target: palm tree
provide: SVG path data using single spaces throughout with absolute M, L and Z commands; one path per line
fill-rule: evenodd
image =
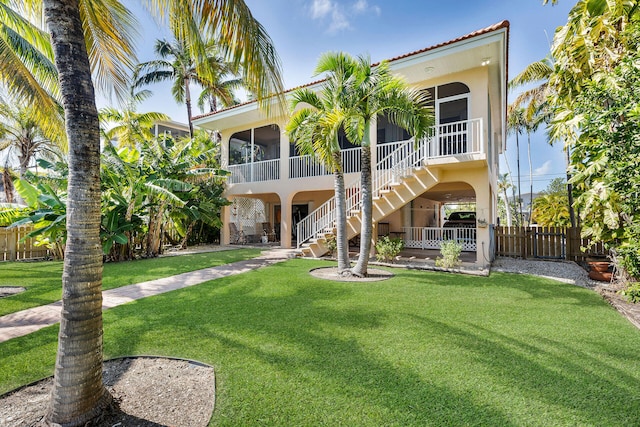
M 347 56 L 341 53 L 335 54 L 323 54 L 319 60 L 316 69 L 316 75 L 328 70 L 333 70 L 326 78 L 325 84 L 319 95 L 307 88 L 298 89 L 293 92 L 291 106 L 292 110 L 303 104 L 308 105 L 295 111 L 288 124 L 286 129 L 299 151 L 303 154 L 315 156 L 320 162 L 328 167 L 334 173 L 334 192 L 336 203 L 336 236 L 338 267 L 338 273 L 343 274 L 350 269 L 346 223 L 346 199 L 341 150 L 338 138 L 338 134 L 344 123 L 344 115 L 336 96 L 344 91 L 346 82 L 351 73 L 350 68 L 352 64 Z
M 354 58 L 344 54 L 350 64 L 347 69 L 350 74 L 347 78 L 345 90 L 334 95 L 345 113 L 345 132 L 350 142 L 361 146 L 361 228 L 360 251 L 357 263 L 352 270 L 352 274 L 362 277 L 366 276 L 371 247 L 372 233 L 372 175 L 370 129 L 371 123 L 380 115 L 387 114 L 391 122 L 408 130 L 417 141 L 425 136 L 433 124 L 433 116 L 431 110 L 426 106 L 427 94 L 422 91 L 410 89 L 403 80 L 391 74 L 388 62 L 383 62 L 374 67 L 371 67 L 369 58 L 365 56 Z M 329 68 L 318 68 L 319 72 L 334 72 Z
M 106 125 L 112 125 L 105 133 L 106 141 L 118 140 L 118 147 L 133 147 L 138 143 L 143 141 L 152 139 L 154 136 L 151 130 L 155 122 L 163 120 L 169 120 L 169 117 L 165 114 L 157 112 L 137 113 L 135 105 L 150 97 L 152 92 L 145 90 L 135 93 L 132 91 L 130 97 L 122 111 L 111 107 L 102 108 L 99 113 L 101 121 Z
M 134 76 L 134 87 L 138 87 L 149 84 L 168 80 L 173 81 L 171 92 L 177 102 L 185 102 L 190 135 L 193 138 L 192 112 L 191 101 L 191 83 L 198 83 L 198 77 L 195 65 L 195 61 L 192 57 L 185 40 L 177 40 L 172 43 L 165 40 L 157 40 L 155 45 L 154 50 L 159 59 L 139 64 L 136 69 Z
M 234 91 L 243 86 L 243 79 L 237 77 L 238 70 L 234 68 L 232 64 L 224 60 L 215 45 L 211 45 L 208 49 L 209 54 L 207 58 L 210 68 L 212 72 L 207 79 L 202 81 L 203 89 L 198 99 L 198 107 L 202 113 L 205 109 L 205 104 L 208 104 L 209 112 L 214 112 L 218 110 L 219 106 L 226 108 L 241 102 L 235 97 Z
M 61 112 L 61 108 L 57 101 L 59 97 L 58 74 L 53 61 L 53 54 L 49 41 L 49 35 L 15 10 L 6 2 L 0 2 L 0 76 L 5 89 L 12 99 L 19 100 L 25 105 L 36 106 L 33 110 L 33 119 L 41 129 L 47 130 L 47 135 L 54 132 L 60 135 L 64 135 L 64 126 L 61 114 L 51 114 L 51 112 Z
M 60 97 L 65 111 L 66 133 L 69 146 L 69 168 L 67 230 L 68 234 L 63 275 L 63 302 L 53 391 L 47 421 L 67 425 L 83 425 L 98 416 L 111 399 L 102 382 L 102 324 L 101 303 L 102 251 L 100 245 L 99 119 L 96 107 L 92 71 L 98 88 L 114 88 L 117 93 L 125 94 L 128 71 L 135 60 L 129 36 L 134 33 L 133 18 L 122 4 L 114 0 L 43 0 L 45 18 L 50 34 L 60 86 Z M 248 84 L 258 95 L 262 107 L 274 101 L 268 97 L 282 92 L 279 62 L 270 39 L 242 0 L 202 1 L 155 0 L 147 3 L 163 18 L 167 18 L 174 34 L 183 34 L 189 42 L 189 48 L 200 62 L 204 46 L 199 34 L 195 34 L 193 28 L 206 28 L 208 32 L 221 34 L 220 42 L 234 64 L 241 65 L 246 74 Z M 5 81 L 9 80 L 14 90 L 27 94 L 47 93 L 27 67 L 15 65 L 25 58 L 15 54 L 11 63 L 0 61 L 0 70 Z M 38 17 L 40 1 L 26 0 L 21 7 Z M 2 14 L 4 26 L 8 20 L 7 14 Z M 8 50 L 17 51 L 16 46 L 11 44 Z M 11 73 L 15 68 L 26 73 Z M 20 86 L 26 79 L 30 85 Z M 0 4 L 6 10 L 6 2 Z
M 37 109 L 32 106 L 21 106 L 17 103 L 10 103 L 0 98 L 0 151 L 7 151 L 6 162 L 10 162 L 14 157 L 18 162 L 20 178 L 23 178 L 29 166 L 38 155 L 45 155 L 49 152 L 59 150 L 60 138 L 58 138 L 57 145 L 52 139 L 58 136 L 54 134 L 48 137 L 40 125 Z
M 172 43 L 165 40 L 157 40 L 155 46 L 155 52 L 159 59 L 139 64 L 134 75 L 134 87 L 168 80 L 173 81 L 172 94 L 177 102 L 185 102 L 190 133 L 193 138 L 191 94 L 191 85 L 195 83 L 205 89 L 204 96 L 208 99 L 212 112 L 217 109 L 218 98 L 223 105 L 232 105 L 234 101 L 232 90 L 240 84 L 241 80 L 236 80 L 225 83 L 222 79 L 228 74 L 236 74 L 232 64 L 227 62 L 217 54 L 212 41 L 207 42 L 206 56 L 203 61 L 207 64 L 207 74 L 203 74 L 198 67 L 197 59 L 193 57 L 184 39 L 178 38 Z M 199 101 L 203 106 L 203 100 Z
M 100 193 L 99 154 L 100 134 L 91 69 L 78 2 L 73 0 L 44 0 L 45 17 L 50 30 L 56 64 L 59 74 L 62 103 L 65 107 L 66 131 L 70 148 L 68 157 L 69 171 L 67 202 L 67 240 L 62 280 L 63 286 L 63 296 L 54 385 L 51 396 L 50 408 L 47 418 L 50 423 L 83 425 L 100 413 L 113 400 L 102 382 L 102 324 L 101 305 L 102 251 L 100 241 Z
M 511 227 L 512 225 L 511 205 L 507 194 L 507 190 L 512 186 L 508 179 L 508 173 L 498 175 L 498 191 L 502 198 L 505 205 L 506 218 L 507 226 Z
M 525 127 L 524 108 L 515 108 L 511 105 L 507 111 L 507 120 L 508 132 L 515 135 L 516 139 L 517 165 L 517 174 L 518 200 L 516 201 L 518 208 L 518 214 L 519 224 L 523 225 L 523 215 L 521 191 L 520 155 L 519 142 L 519 136 L 524 130 Z

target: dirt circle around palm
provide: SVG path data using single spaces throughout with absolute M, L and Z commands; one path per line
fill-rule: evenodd
M 370 282 L 388 280 L 395 275 L 391 272 L 386 270 L 367 268 L 367 277 L 360 277 L 352 275 L 338 275 L 338 267 L 321 267 L 310 270 L 309 273 L 314 277 L 327 280 L 346 282 Z
M 102 417 L 91 425 L 151 427 L 165 426 L 186 427 L 204 427 L 208 425 L 213 414 L 215 403 L 215 376 L 213 367 L 196 361 L 163 357 L 139 356 L 113 359 L 104 362 L 103 375 L 105 385 L 113 397 L 115 403 L 103 413 Z M 0 396 L 0 426 L 41 426 L 48 408 L 53 379 L 49 377 L 17 389 Z

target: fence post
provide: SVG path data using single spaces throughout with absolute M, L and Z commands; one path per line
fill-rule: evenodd
M 17 248 L 18 232 L 17 227 L 12 228 L 7 236 L 8 252 L 8 261 L 15 261 L 17 254 Z

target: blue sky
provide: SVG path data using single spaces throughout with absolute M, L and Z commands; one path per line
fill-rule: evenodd
M 325 51 L 344 51 L 354 55 L 369 54 L 373 62 L 389 58 L 446 41 L 488 26 L 506 19 L 510 21 L 509 79 L 513 77 L 528 64 L 547 55 L 555 29 L 566 22 L 567 15 L 574 2 L 565 0 L 556 6 L 542 6 L 542 0 L 461 0 L 455 1 L 425 0 L 245 0 L 254 15 L 263 25 L 273 40 L 282 62 L 285 87 L 290 88 L 313 81 L 312 74 L 319 56 Z M 550 148 L 543 133 L 532 134 L 532 160 L 534 172 L 534 191 L 545 188 L 550 179 L 563 175 L 565 168 L 564 155 L 559 143 Z M 185 106 L 175 104 L 166 85 L 154 85 L 149 87 L 156 95 L 140 107 L 139 111 L 158 111 L 166 113 L 174 120 L 186 122 Z M 159 38 L 170 38 L 170 34 L 161 31 L 140 13 L 143 35 L 140 45 L 139 61 L 153 60 L 153 42 Z M 526 138 L 520 137 L 522 192 L 528 192 L 528 165 L 526 149 Z M 515 139 L 510 136 L 506 155 L 514 180 L 516 173 L 516 158 Z M 507 171 L 504 161 L 501 161 L 501 172 Z

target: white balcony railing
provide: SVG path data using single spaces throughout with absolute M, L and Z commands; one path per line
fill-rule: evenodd
M 479 153 L 483 153 L 483 128 L 482 119 L 474 119 L 458 122 L 438 125 L 433 127 L 431 136 L 420 142 L 420 152 L 424 160 L 448 156 Z M 229 182 L 233 184 L 280 179 L 279 159 L 275 159 L 245 164 L 228 166 L 231 175 Z M 312 156 L 295 156 L 289 158 L 289 179 L 322 176 L 332 174 L 329 170 Z M 411 151 L 407 145 L 407 141 L 397 141 L 399 142 L 384 143 L 377 145 L 377 160 L 386 159 L 386 161 L 378 164 L 378 169 L 391 169 Z M 344 173 L 355 173 L 360 172 L 361 148 L 343 149 L 342 154 Z M 399 147 L 404 147 L 406 152 L 398 151 Z M 394 152 L 394 156 L 389 155 Z
M 238 165 L 231 165 L 227 168 L 230 173 L 229 183 L 235 184 L 238 183 L 257 182 L 262 181 L 276 180 L 280 178 L 280 159 L 274 159 Z
M 464 251 L 476 251 L 476 228 L 450 228 L 428 227 L 403 227 L 402 229 L 404 236 L 404 243 L 406 248 L 433 249 L 440 249 L 442 241 L 452 240 L 461 244 Z
M 312 156 L 306 155 L 304 156 L 295 156 L 289 158 L 289 178 L 302 178 L 326 175 L 332 174 L 323 164 L 321 164 Z M 344 173 L 354 173 L 360 171 L 360 156 L 361 150 L 358 146 L 357 148 L 346 149 L 341 152 L 342 156 L 343 168 Z

